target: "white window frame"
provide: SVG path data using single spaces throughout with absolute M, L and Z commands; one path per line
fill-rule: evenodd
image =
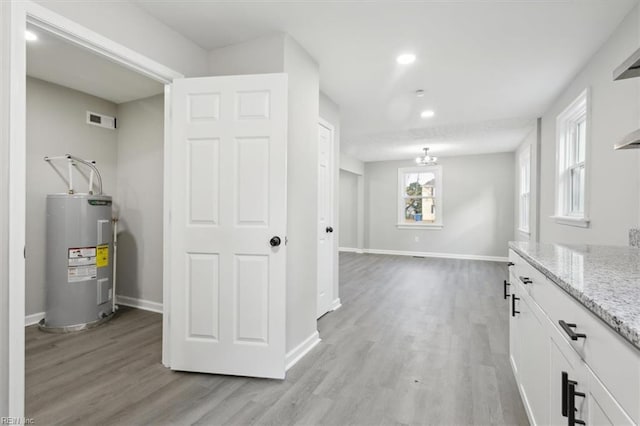
M 429 166 L 407 167 L 398 169 L 398 190 L 396 204 L 397 202 L 397 229 L 441 229 L 443 226 L 442 207 L 443 203 L 442 182 L 442 165 L 433 165 Z M 426 173 L 430 172 L 435 174 L 435 209 L 436 221 L 433 223 L 406 223 L 404 213 L 405 206 L 404 185 L 404 176 L 408 173 Z
M 554 220 L 559 224 L 587 228 L 590 222 L 589 217 L 589 170 L 591 130 L 590 90 L 586 88 L 563 112 L 558 115 L 556 123 L 556 200 Z M 571 202 L 573 195 L 571 170 L 584 168 L 584 191 L 582 195 L 583 201 L 583 212 L 572 211 Z M 584 161 L 576 164 L 571 162 L 573 149 L 575 148 L 578 123 L 585 121 L 585 149 Z
M 518 231 L 524 234 L 530 235 L 531 203 L 531 147 L 527 146 L 519 155 L 519 172 L 518 205 L 518 211 L 519 215 L 518 220 Z

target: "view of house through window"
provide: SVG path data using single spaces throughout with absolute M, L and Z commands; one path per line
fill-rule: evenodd
M 442 195 L 441 176 L 441 166 L 420 166 L 422 167 L 403 168 L 399 169 L 398 178 L 399 188 L 398 225 L 430 227 L 440 226 L 442 221 L 441 212 L 441 199 Z
M 406 223 L 419 222 L 435 223 L 435 175 L 432 171 L 424 173 L 406 173 L 404 185 L 405 189 L 405 205 L 404 209 L 405 213 L 405 219 Z

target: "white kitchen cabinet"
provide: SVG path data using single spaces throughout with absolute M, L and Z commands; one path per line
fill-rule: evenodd
M 510 357 L 514 373 L 530 422 L 535 425 L 591 425 L 618 425 L 637 424 L 640 405 L 640 351 L 633 347 L 594 315 L 514 252 L 510 251 L 510 261 L 515 264 L 510 268 L 509 280 L 510 342 Z M 571 339 L 567 331 L 560 326 L 560 319 L 578 326 L 569 328 L 577 333 L 587 334 L 586 338 Z M 572 417 L 570 412 L 572 403 L 574 409 Z M 512 316 L 514 305 L 517 312 Z

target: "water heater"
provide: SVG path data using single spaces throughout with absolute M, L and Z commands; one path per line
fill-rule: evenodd
M 46 331 L 63 332 L 84 329 L 100 324 L 110 318 L 114 312 L 113 265 L 112 197 L 102 194 L 101 180 L 98 174 L 99 192 L 95 195 L 90 182 L 90 190 L 86 193 L 76 193 L 71 185 L 68 193 L 48 194 L 46 201 L 46 246 L 45 267 L 46 307 L 44 320 L 40 324 L 40 328 Z M 67 160 L 77 162 L 75 157 L 67 156 Z M 93 168 L 90 181 L 93 182 Z

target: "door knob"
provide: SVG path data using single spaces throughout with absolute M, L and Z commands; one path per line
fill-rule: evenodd
M 281 241 L 280 237 L 276 236 L 275 236 L 271 238 L 269 242 L 272 247 L 276 247 L 280 245 L 281 243 Z
M 327 226 L 329 227 L 326 227 L 326 233 L 331 233 L 333 232 L 333 228 L 331 226 Z

